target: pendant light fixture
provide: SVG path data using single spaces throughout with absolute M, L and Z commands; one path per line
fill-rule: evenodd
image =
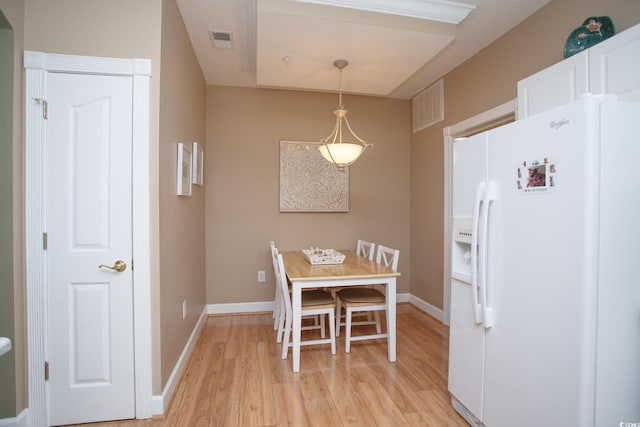
M 348 121 L 347 116 L 348 111 L 344 107 L 342 103 L 342 70 L 348 65 L 348 61 L 341 59 L 337 59 L 333 64 L 339 71 L 339 99 L 338 108 L 332 112 L 336 117 L 336 123 L 334 128 L 330 135 L 325 138 L 321 139 L 322 144 L 319 149 L 323 157 L 341 169 L 351 164 L 357 160 L 367 147 L 372 146 L 356 135 L 352 129 Z M 354 142 L 343 142 L 343 123 L 346 124 L 345 137 L 348 131 L 355 140 Z

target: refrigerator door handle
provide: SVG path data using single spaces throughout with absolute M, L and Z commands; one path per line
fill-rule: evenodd
M 485 182 L 478 183 L 474 205 L 472 228 L 471 259 L 471 283 L 472 303 L 474 314 L 474 318 L 477 324 L 482 323 L 481 314 L 481 308 L 478 299 L 478 242 L 479 220 L 481 209 L 481 204 L 484 197 L 486 186 Z
M 483 322 L 486 329 L 492 328 L 493 323 L 493 309 L 488 307 L 487 302 L 488 274 L 488 260 L 487 255 L 489 242 L 488 233 L 490 210 L 491 203 L 495 201 L 496 191 L 494 182 L 488 182 L 486 186 L 482 203 L 482 221 L 481 225 L 482 229 L 479 247 L 479 277 L 478 284 L 480 297 L 480 305 Z

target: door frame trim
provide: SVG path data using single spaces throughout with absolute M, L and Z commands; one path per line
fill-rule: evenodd
M 443 323 L 450 326 L 451 273 L 452 223 L 451 219 L 452 209 L 452 186 L 453 160 L 453 143 L 456 138 L 467 137 L 472 135 L 506 123 L 515 119 L 517 110 L 517 98 L 507 102 L 443 129 L 444 157 L 444 217 L 443 282 Z
M 47 256 L 43 246 L 45 195 L 46 134 L 47 124 L 43 117 L 43 101 L 47 95 L 47 74 L 51 72 L 131 76 L 133 85 L 132 150 L 132 246 L 135 265 L 133 272 L 133 298 L 135 393 L 135 415 L 139 419 L 152 417 L 152 368 L 150 266 L 149 189 L 149 124 L 151 61 L 147 59 L 124 59 L 56 54 L 30 51 L 24 51 L 24 66 L 26 74 L 25 122 L 25 225 L 27 328 L 28 356 L 28 416 L 30 425 L 48 425 L 48 412 L 47 387 L 43 372 L 47 358 L 46 311 L 46 277 Z

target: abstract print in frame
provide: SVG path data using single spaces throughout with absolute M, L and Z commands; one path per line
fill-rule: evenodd
M 280 212 L 349 212 L 349 174 L 348 167 L 341 170 L 327 160 L 323 158 L 319 150 L 320 142 L 280 141 Z
M 198 185 L 202 186 L 203 184 L 204 156 L 204 151 L 201 145 L 196 142 L 192 142 L 192 183 Z
M 191 170 L 192 166 L 192 153 L 190 148 L 186 144 L 178 143 L 177 164 L 177 195 L 182 196 L 191 196 L 192 190 L 192 174 Z

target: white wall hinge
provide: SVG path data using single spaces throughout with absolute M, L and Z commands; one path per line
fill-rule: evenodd
M 48 235 L 45 231 L 43 234 L 43 250 L 47 250 L 48 248 Z
M 48 103 L 45 99 L 39 98 L 31 98 L 35 101 L 42 104 L 43 106 L 43 117 L 45 120 L 48 119 Z
M 48 361 L 45 361 L 44 369 L 45 381 L 48 381 L 49 379 L 49 365 Z

